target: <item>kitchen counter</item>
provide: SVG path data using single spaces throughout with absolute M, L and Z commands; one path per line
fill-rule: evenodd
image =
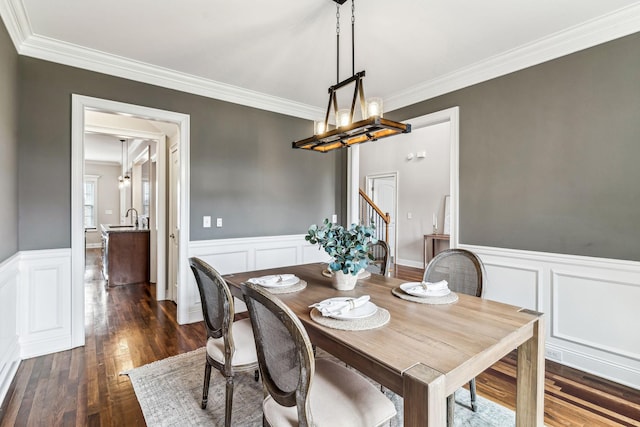
M 103 247 L 103 274 L 107 282 L 108 287 L 114 286 L 149 282 L 150 274 L 150 233 L 148 228 L 142 228 L 129 225 L 101 224 Z
M 133 225 L 127 225 L 105 224 L 100 225 L 102 233 L 127 232 L 149 232 L 149 228 L 136 227 Z

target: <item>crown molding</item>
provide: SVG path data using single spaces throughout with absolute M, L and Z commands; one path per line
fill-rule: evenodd
M 33 34 L 22 0 L 0 0 L 0 14 L 19 54 L 97 72 L 220 100 L 310 120 L 314 120 L 325 113 L 325 109 L 210 80 L 141 62 Z M 384 100 L 387 111 L 391 111 L 554 59 L 640 31 L 640 2 L 630 6 L 487 59 L 430 81 L 424 82 L 404 90 Z
M 216 99 L 224 101 L 311 120 L 322 115 L 323 110 L 319 108 L 235 86 L 195 76 L 123 57 L 108 54 L 95 50 L 37 35 L 31 35 L 23 42 L 18 50 L 19 54 L 123 78 Z
M 22 0 L 0 0 L 0 14 L 11 39 L 18 51 L 23 42 L 32 34 L 31 26 L 25 9 Z
M 529 67 L 607 42 L 640 31 L 640 2 L 631 6 L 615 11 L 574 27 L 559 32 L 455 71 L 439 78 L 416 85 L 384 100 L 386 109 L 391 111 L 429 99 Z

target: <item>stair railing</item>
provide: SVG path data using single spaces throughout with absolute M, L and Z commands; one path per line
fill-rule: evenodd
M 382 212 L 380 209 L 362 189 L 359 189 L 360 198 L 359 207 L 359 217 L 362 224 L 370 224 L 372 221 L 376 229 L 376 238 L 379 240 L 383 240 L 388 243 L 389 241 L 389 225 L 391 221 L 390 214 Z

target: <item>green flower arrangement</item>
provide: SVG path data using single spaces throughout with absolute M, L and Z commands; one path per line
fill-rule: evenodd
M 315 224 L 311 225 L 304 239 L 312 244 L 317 244 L 323 248 L 328 255 L 332 257 L 333 261 L 329 264 L 329 269 L 334 272 L 341 271 L 345 274 L 357 275 L 359 271 L 367 267 L 373 256 L 369 251 L 368 245 L 376 243 L 378 239 L 374 238 L 375 226 L 373 223 L 369 226 L 356 224 L 352 224 L 348 229 L 340 225 L 332 223 L 327 219 L 324 219 L 323 223 L 319 226 Z

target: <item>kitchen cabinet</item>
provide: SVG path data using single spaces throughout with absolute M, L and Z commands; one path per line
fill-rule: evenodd
M 108 286 L 114 286 L 148 282 L 150 277 L 150 235 L 149 230 L 131 226 L 106 225 L 102 223 L 103 255 L 103 273 Z

